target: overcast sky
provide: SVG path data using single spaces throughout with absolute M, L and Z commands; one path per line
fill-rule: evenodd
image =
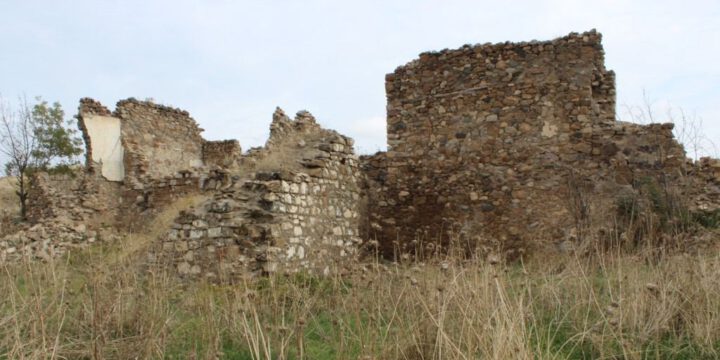
M 292 114 L 304 108 L 313 113 L 323 125 L 355 138 L 359 152 L 366 153 L 385 148 L 385 108 L 384 75 L 415 58 L 420 52 L 487 42 L 546 40 L 595 28 L 603 34 L 607 67 L 617 73 L 618 104 L 642 105 L 644 88 L 662 116 L 667 103 L 703 118 L 705 134 L 720 145 L 720 1 L 541 0 L 525 1 L 408 1 L 326 1 L 314 0 L 292 1 L 188 1 L 178 0 L 66 1 L 0 0 L 0 92 L 7 99 L 23 94 L 59 101 L 70 115 L 75 114 L 79 97 L 93 97 L 112 109 L 118 100 L 130 97 L 148 98 L 189 111 L 205 130 L 206 139 L 238 138 L 244 149 L 264 144 L 275 105 Z

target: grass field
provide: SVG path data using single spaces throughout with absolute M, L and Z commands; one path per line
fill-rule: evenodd
M 308 274 L 276 275 L 231 285 L 214 285 L 197 282 L 183 282 L 160 268 L 142 268 L 142 249 L 135 247 L 138 256 L 128 256 L 121 244 L 92 247 L 53 263 L 25 263 L 1 266 L 0 289 L 0 359 L 140 359 L 153 358 L 184 359 L 664 359 L 720 359 L 720 255 L 703 256 L 678 255 L 651 262 L 640 255 L 605 254 L 583 259 L 570 256 L 529 259 L 527 263 L 502 264 L 494 261 L 438 259 L 422 263 L 393 264 L 370 260 L 349 265 L 349 272 L 343 276 L 319 277 Z

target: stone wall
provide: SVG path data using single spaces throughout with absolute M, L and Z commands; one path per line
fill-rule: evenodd
M 82 220 L 89 215 L 90 211 L 82 206 L 82 201 L 84 188 L 82 178 L 74 174 L 70 174 L 55 176 L 51 176 L 46 173 L 38 173 L 31 178 L 28 193 L 28 202 L 32 206 L 28 206 L 27 217 L 29 222 L 36 223 L 60 216 L 64 216 L 74 220 Z
M 691 205 L 694 211 L 712 214 L 716 216 L 720 215 L 720 159 L 716 159 L 707 157 L 703 157 L 693 166 L 688 174 L 688 176 L 696 180 L 693 184 L 691 193 L 692 199 Z
M 172 262 L 183 275 L 223 279 L 254 272 L 295 271 L 303 269 L 327 274 L 343 263 L 338 261 L 354 256 L 359 243 L 360 201 L 360 174 L 356 157 L 353 153 L 351 140 L 332 131 L 321 129 L 309 113 L 301 112 L 295 120 L 288 119 L 281 111 L 276 113 L 271 128 L 284 130 L 273 134 L 267 147 L 256 152 L 251 163 L 258 167 L 272 166 L 279 157 L 284 161 L 276 171 L 258 171 L 246 179 L 231 176 L 215 182 L 216 190 L 212 199 L 199 208 L 181 215 L 163 243 L 161 257 Z M 270 165 L 261 164 L 270 161 Z
M 215 189 L 206 186 L 216 174 L 202 163 L 204 141 L 199 135 L 202 130 L 185 111 L 131 99 L 119 101 L 113 113 L 94 99 L 84 98 L 79 103 L 78 124 L 86 145 L 86 167 L 65 175 L 38 174 L 33 180 L 30 188 L 28 206 L 30 224 L 21 234 L 4 243 L 10 249 L 18 249 L 18 243 L 23 243 L 24 251 L 17 251 L 15 255 L 28 254 L 62 254 L 66 245 L 83 246 L 95 241 L 98 230 L 142 231 L 165 206 L 184 196 Z
M 161 179 L 167 176 L 173 176 L 179 172 L 203 166 L 203 145 L 206 141 L 200 136 L 202 130 L 186 111 L 132 98 L 119 101 L 113 113 L 94 99 L 85 98 L 80 101 L 78 123 L 86 145 L 86 166 L 92 171 L 98 170 L 110 181 L 122 181 L 127 175 L 130 186 L 137 186 L 152 179 Z M 114 125 L 119 125 L 119 134 L 114 133 Z
M 614 73 L 605 69 L 601 34 L 592 31 L 543 42 L 488 44 L 420 54 L 420 58 L 400 67 L 386 76 L 388 152 L 368 158 L 370 189 L 375 191 L 367 230 L 380 229 L 378 235 L 387 252 L 393 250 L 396 238 L 403 247 L 423 243 L 444 246 L 455 238 L 466 246 L 521 253 L 528 247 L 543 241 L 561 239 L 576 223 L 577 218 L 578 204 L 602 198 L 644 176 L 680 176 L 685 159 L 683 149 L 672 138 L 672 125 L 642 126 L 615 121 Z M 606 211 L 606 207 L 598 205 L 597 211 Z
M 76 222 L 84 222 L 99 218 L 112 219 L 121 205 L 122 199 L 118 196 L 120 192 L 120 185 L 102 180 L 98 175 L 87 172 L 83 169 L 77 169 L 71 173 L 50 175 L 46 173 L 38 173 L 33 175 L 28 192 L 28 222 L 33 223 L 39 223 L 47 220 L 61 217 Z
M 37 259 L 48 260 L 52 257 L 63 255 L 70 249 L 88 246 L 100 239 L 112 239 L 115 237 L 106 230 L 106 226 L 113 225 L 121 204 L 119 184 L 103 180 L 99 174 L 95 174 L 82 169 L 78 169 L 72 173 L 52 175 L 45 173 L 33 174 L 28 194 L 28 222 L 24 223 L 16 233 L 0 238 L 0 261 L 24 259 Z
M 123 187 L 120 194 L 122 200 L 116 221 L 117 226 L 125 230 L 142 232 L 144 227 L 153 219 L 157 212 L 162 211 L 166 206 L 183 197 L 203 192 L 210 189 L 204 186 L 203 179 L 209 176 L 201 172 L 187 170 L 178 172 L 172 175 L 157 179 L 149 179 L 140 186 Z
M 200 192 L 205 188 L 204 181 L 216 175 L 212 168 L 219 166 L 226 167 L 233 165 L 241 155 L 239 144 L 236 140 L 218 141 L 206 141 L 199 135 L 202 130 L 186 111 L 156 104 L 146 101 L 138 101 L 132 98 L 118 102 L 115 111 L 111 112 L 97 101 L 85 97 L 80 103 L 78 121 L 86 144 L 87 154 L 87 171 L 101 173 L 106 180 L 122 181 L 114 197 L 121 199 L 117 208 L 116 225 L 127 230 L 137 229 L 145 225 L 154 213 L 181 197 Z M 96 131 L 115 123 L 119 124 L 116 141 L 108 141 L 108 131 Z M 123 155 L 116 166 L 110 166 L 106 156 L 99 155 L 108 153 Z
M 152 103 L 147 101 L 139 101 L 132 98 L 125 100 L 119 101 L 113 115 L 121 120 L 122 128 L 122 138 L 125 155 L 125 166 L 126 176 L 143 183 L 145 178 L 161 178 L 174 175 L 178 171 L 191 169 L 202 165 L 202 145 L 204 141 L 201 136 L 202 130 L 186 111 Z
M 241 148 L 239 142 L 236 140 L 226 140 L 222 141 L 204 141 L 202 149 L 203 161 L 206 166 L 217 166 L 225 168 L 235 166 L 242 154 Z

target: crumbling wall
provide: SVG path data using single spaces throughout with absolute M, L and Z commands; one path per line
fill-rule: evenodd
M 127 231 L 140 230 L 157 211 L 180 197 L 202 191 L 203 179 L 209 173 L 202 168 L 202 147 L 204 140 L 199 136 L 201 130 L 187 112 L 133 99 L 119 101 L 114 114 L 96 100 L 85 98 L 79 102 L 78 124 L 86 145 L 86 167 L 65 175 L 36 174 L 31 183 L 28 202 L 29 226 L 1 245 L 15 252 L 15 256 L 26 255 L 44 257 L 62 254 L 67 246 L 84 246 L 96 239 L 97 230 L 115 228 Z M 24 244 L 21 251 L 17 251 L 19 244 Z
M 203 178 L 213 176 L 208 167 L 219 166 L 226 167 L 232 164 L 240 154 L 238 141 L 204 141 L 200 135 L 201 130 L 186 111 L 155 104 L 151 102 L 131 99 L 119 101 L 113 114 L 97 101 L 87 98 L 81 100 L 78 118 L 87 149 L 87 169 L 92 172 L 99 170 L 106 179 L 114 181 L 124 180 L 114 195 L 118 202 L 116 225 L 127 230 L 139 229 L 151 219 L 153 214 L 178 198 L 203 191 Z M 107 161 L 112 155 L 112 161 Z
M 203 192 L 211 199 L 196 211 L 186 211 L 177 219 L 175 227 L 169 234 L 159 258 L 170 259 L 181 274 L 201 273 L 211 277 L 223 268 L 236 274 L 248 271 L 293 271 L 303 268 L 326 273 L 342 259 L 355 254 L 359 242 L 360 200 L 360 175 L 351 139 L 321 128 L 310 113 L 303 111 L 291 120 L 279 108 L 273 116 L 271 135 L 265 147 L 243 157 L 238 141 L 205 141 L 200 136 L 201 130 L 185 111 L 131 99 L 120 101 L 112 113 L 97 101 L 86 98 L 80 101 L 78 124 L 86 144 L 86 167 L 69 176 L 38 175 L 31 188 L 29 217 L 37 224 L 0 243 L 0 254 L 4 259 L 29 255 L 45 258 L 63 254 L 68 246 L 84 246 L 97 240 L 97 230 L 111 226 L 127 231 L 142 231 L 156 213 L 182 197 Z
M 70 173 L 64 174 L 50 174 L 42 172 L 34 174 L 31 179 L 28 194 L 28 221 L 34 224 L 58 218 L 64 218 L 76 222 L 90 222 L 101 219 L 109 223 L 114 216 L 122 201 L 118 195 L 120 191 L 120 184 L 104 181 L 96 174 L 86 172 L 85 169 L 78 169 Z
M 37 173 L 32 176 L 28 194 L 28 221 L 22 225 L 16 233 L 0 238 L 0 261 L 15 260 L 23 258 L 48 260 L 53 257 L 65 254 L 69 249 L 83 247 L 93 243 L 101 238 L 108 239 L 114 238 L 107 231 L 103 231 L 106 225 L 112 225 L 120 205 L 120 184 L 103 180 L 100 175 L 89 172 L 84 169 L 78 169 L 71 173 L 50 175 L 46 173 Z
M 78 121 L 86 146 L 86 166 L 93 171 L 97 166 L 105 178 L 111 181 L 123 181 L 127 175 L 130 186 L 138 187 L 152 179 L 161 179 L 168 176 L 174 176 L 177 172 L 203 166 L 203 140 L 200 134 L 202 130 L 186 111 L 131 98 L 119 101 L 113 113 L 97 101 L 85 97 L 80 102 Z
M 488 44 L 421 54 L 420 58 L 386 75 L 388 152 L 368 159 L 374 168 L 385 168 L 382 172 L 375 170 L 370 174 L 371 189 L 382 188 L 381 195 L 372 205 L 367 230 L 377 229 L 387 252 L 398 238 L 402 246 L 421 243 L 446 246 L 453 238 L 470 247 L 489 247 L 521 252 L 529 245 L 547 239 L 562 238 L 565 231 L 576 225 L 578 212 L 591 199 L 632 183 L 635 177 L 662 174 L 679 177 L 685 158 L 683 150 L 672 138 L 671 125 L 644 126 L 615 122 L 614 73 L 605 69 L 600 34 L 593 31 L 543 42 Z
M 691 191 L 688 192 L 692 200 L 691 205 L 694 211 L 714 214 L 720 221 L 720 159 L 716 159 L 707 157 L 703 157 L 691 167 L 688 176 L 696 180 L 692 184 Z
M 87 186 L 93 182 L 88 180 L 82 171 L 77 171 L 72 173 L 52 175 L 43 172 L 34 174 L 30 180 L 28 195 L 28 201 L 27 218 L 29 222 L 35 224 L 60 217 L 65 218 L 69 221 L 83 221 L 93 215 L 95 210 L 84 205 L 92 203 L 90 191 Z
M 240 145 L 237 140 L 225 140 L 221 141 L 203 141 L 202 153 L 203 161 L 206 166 L 217 166 L 225 168 L 231 167 L 236 165 L 242 153 Z
M 121 120 L 122 128 L 122 141 L 125 153 L 124 160 L 125 171 L 131 182 L 142 183 L 149 179 L 155 179 L 173 175 L 179 171 L 191 169 L 202 165 L 202 146 L 204 141 L 201 136 L 202 130 L 186 111 L 152 103 L 147 101 L 139 101 L 132 98 L 118 102 L 113 115 Z
M 203 171 L 192 171 L 186 170 L 177 172 L 171 176 L 155 179 L 149 179 L 140 186 L 123 187 L 120 194 L 122 202 L 118 210 L 118 216 L 116 220 L 117 226 L 127 231 L 135 231 L 142 232 L 144 228 L 153 219 L 157 212 L 162 211 L 166 206 L 183 197 L 216 189 L 205 186 L 204 179 L 210 176 Z
M 295 120 L 290 120 L 278 109 L 271 126 L 272 132 L 268 145 L 245 162 L 259 168 L 270 166 L 278 159 L 284 159 L 274 171 L 258 171 L 246 179 L 230 176 L 214 182 L 217 189 L 212 199 L 199 208 L 181 215 L 163 243 L 162 258 L 169 259 L 181 274 L 216 278 L 230 277 L 250 271 L 262 272 L 308 270 L 324 273 L 332 271 L 341 259 L 345 259 L 355 254 L 359 242 L 360 202 L 360 174 L 356 157 L 353 153 L 351 140 L 332 131 L 321 129 L 309 113 L 301 112 Z

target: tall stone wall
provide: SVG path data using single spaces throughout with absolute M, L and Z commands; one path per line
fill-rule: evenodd
M 639 126 L 615 121 L 614 73 L 605 69 L 601 35 L 593 31 L 542 42 L 487 44 L 421 54 L 419 58 L 386 75 L 388 152 L 367 159 L 372 190 L 377 189 L 366 232 L 377 229 L 387 252 L 392 250 L 394 240 L 406 245 L 422 242 L 445 245 L 454 238 L 471 247 L 492 247 L 522 252 L 529 245 L 550 238 L 556 239 L 575 224 L 573 195 L 581 190 L 585 198 L 601 198 L 610 191 L 617 191 L 641 176 L 663 174 L 678 176 L 685 159 L 683 149 L 672 138 L 672 125 Z

